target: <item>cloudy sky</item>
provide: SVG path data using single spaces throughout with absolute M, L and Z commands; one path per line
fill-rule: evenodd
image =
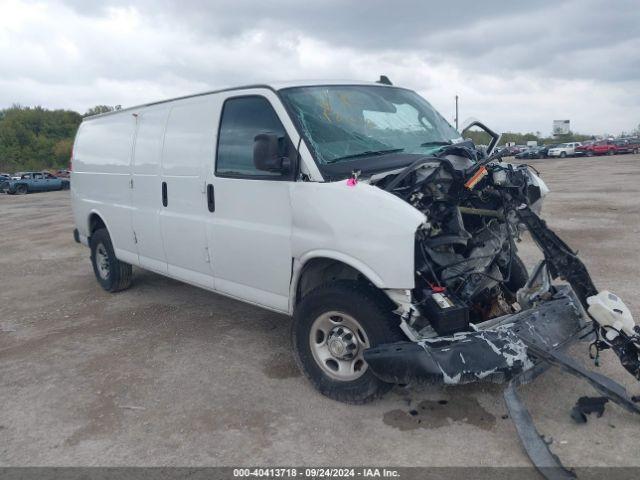
M 227 86 L 276 80 L 336 78 L 374 80 L 382 73 L 388 75 L 394 83 L 416 89 L 453 122 L 455 94 L 460 95 L 461 119 L 471 116 L 480 118 L 500 131 L 538 131 L 549 134 L 552 120 L 570 118 L 573 130 L 586 133 L 617 133 L 635 128 L 640 122 L 640 9 L 637 0 L 417 1 L 278 0 L 270 1 L 219 0 L 59 1 L 0 0 L 0 108 L 16 104 L 75 109 L 82 112 L 96 104 L 129 105 Z

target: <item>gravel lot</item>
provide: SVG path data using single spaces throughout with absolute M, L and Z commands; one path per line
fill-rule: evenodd
M 227 465 L 383 465 L 406 466 L 437 465 L 529 465 L 503 403 L 500 385 L 478 385 L 459 387 L 396 388 L 383 399 L 365 406 L 342 405 L 318 395 L 296 369 L 289 349 L 289 319 L 135 268 L 133 288 L 114 295 L 102 291 L 93 277 L 87 248 L 74 244 L 68 191 L 18 196 L 0 194 L 0 465 Z M 640 273 L 640 156 L 626 155 L 600 158 L 533 161 L 551 188 L 544 213 L 550 224 L 572 247 L 579 249 L 598 286 L 616 291 L 639 316 L 638 277 Z M 609 403 L 602 418 L 591 417 L 586 425 L 575 425 L 568 415 L 578 396 L 595 394 L 587 384 L 554 369 L 520 390 L 540 432 L 553 439 L 552 449 L 566 465 L 640 465 L 638 434 L 640 420 Z M 626 385 L 636 395 L 640 387 L 622 368 L 608 352 L 600 370 Z M 536 256 L 526 240 L 521 250 L 530 267 Z M 575 346 L 571 352 L 588 362 L 585 344 Z

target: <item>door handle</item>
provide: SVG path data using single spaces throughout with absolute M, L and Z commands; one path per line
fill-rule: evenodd
M 168 205 L 168 201 L 167 184 L 166 182 L 162 182 L 162 203 L 164 207 L 167 207 Z
M 207 201 L 208 209 L 211 213 L 215 211 L 215 204 L 214 187 L 212 184 L 208 184 L 207 187 Z

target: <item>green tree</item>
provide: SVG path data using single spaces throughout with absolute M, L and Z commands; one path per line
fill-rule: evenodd
M 82 118 L 79 113 L 67 110 L 48 110 L 41 107 L 23 107 L 19 105 L 15 105 L 0 111 L 0 170 L 10 172 L 24 170 L 57 169 L 68 165 L 72 142 Z
M 110 112 L 115 110 L 116 108 L 117 107 L 106 105 L 97 105 L 87 110 L 83 116 L 84 117 Z

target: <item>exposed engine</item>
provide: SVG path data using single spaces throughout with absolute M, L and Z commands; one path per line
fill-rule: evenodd
M 425 214 L 427 222 L 416 234 L 416 287 L 414 294 L 419 309 L 433 293 L 446 290 L 450 299 L 468 306 L 470 322 L 475 323 L 517 311 L 516 293 L 527 281 L 527 271 L 517 254 L 516 242 L 523 227 L 515 210 L 522 206 L 539 207 L 539 201 L 546 191 L 546 186 L 526 165 L 516 166 L 495 161 L 487 164 L 477 157 L 482 154 L 468 145 L 456 145 L 446 149 L 437 158 L 429 157 L 417 161 L 399 173 L 382 178 L 376 184 L 408 202 Z

